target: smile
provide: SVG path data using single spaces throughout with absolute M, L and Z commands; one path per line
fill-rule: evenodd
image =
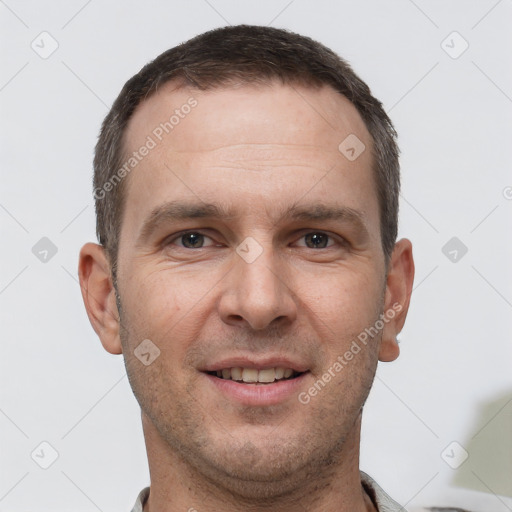
M 262 369 L 235 367 L 208 372 L 209 374 L 225 380 L 231 380 L 241 382 L 248 384 L 270 384 L 278 381 L 292 379 L 297 377 L 302 374 L 302 372 L 298 372 L 290 368 L 279 367 Z

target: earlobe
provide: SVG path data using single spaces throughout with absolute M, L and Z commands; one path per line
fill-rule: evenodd
M 92 326 L 99 337 L 105 350 L 113 354 L 122 354 L 122 349 L 119 334 L 119 316 L 115 299 L 115 290 L 112 282 L 109 263 L 104 248 L 100 245 L 92 243 L 86 243 L 80 251 L 78 268 L 81 291 L 85 307 Z
M 383 330 L 379 356 L 380 361 L 387 362 L 395 360 L 399 355 L 400 351 L 396 337 L 403 327 L 409 307 L 414 277 L 414 264 L 412 252 L 412 245 L 410 241 L 406 239 L 402 239 L 396 243 L 389 265 L 386 287 L 384 310 L 386 320 Z
M 400 353 L 399 345 L 396 339 L 384 339 L 384 335 L 381 342 L 379 354 L 379 360 L 382 362 L 389 362 L 393 361 L 397 359 Z

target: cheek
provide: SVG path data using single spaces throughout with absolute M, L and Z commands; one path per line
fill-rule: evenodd
M 366 327 L 374 320 L 379 311 L 381 290 L 377 284 L 378 280 L 370 267 L 364 271 L 341 268 L 333 272 L 313 275 L 308 279 L 303 275 L 301 288 L 302 293 L 298 295 L 302 297 L 309 309 L 325 323 L 335 333 L 353 333 Z
M 125 288 L 123 296 L 123 304 L 128 321 L 127 326 L 133 344 L 138 339 L 149 339 L 157 345 L 167 361 L 172 361 L 177 364 L 190 343 L 197 337 L 202 324 L 202 313 L 209 298 L 204 294 L 213 287 L 214 283 L 209 285 L 206 279 L 201 279 L 199 285 L 197 277 L 190 272 L 173 269 L 160 269 L 154 271 L 142 273 L 137 278 L 133 277 Z
M 150 320 L 152 324 L 157 323 L 161 320 L 167 322 L 172 318 L 179 316 L 182 310 L 187 310 L 188 302 L 193 299 L 187 291 L 187 287 L 183 285 L 182 278 L 168 270 L 158 270 L 141 272 L 136 270 L 130 275 L 134 276 L 129 279 L 125 294 L 126 298 L 124 301 L 129 305 L 133 315 L 139 322 L 145 319 Z
M 182 372 L 181 368 L 187 348 L 197 334 L 194 330 L 198 322 L 193 321 L 194 314 L 193 303 L 196 302 L 194 294 L 184 292 L 181 286 L 175 286 L 182 281 L 177 278 L 173 279 L 169 271 L 152 271 L 136 278 L 132 277 L 124 288 L 121 298 L 125 313 L 124 318 L 123 341 L 126 363 L 131 385 L 142 407 L 147 413 L 168 407 L 165 396 L 175 396 L 183 391 Z M 146 365 L 137 357 L 137 350 L 143 340 L 150 340 L 156 349 L 152 345 L 149 351 L 152 357 L 157 354 L 150 364 Z

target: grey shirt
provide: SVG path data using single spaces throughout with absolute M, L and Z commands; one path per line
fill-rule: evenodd
M 373 501 L 375 506 L 379 512 L 408 512 L 388 496 L 372 478 L 365 473 L 360 471 L 362 484 Z M 143 507 L 149 495 L 150 488 L 146 487 L 141 491 L 131 512 L 143 512 Z

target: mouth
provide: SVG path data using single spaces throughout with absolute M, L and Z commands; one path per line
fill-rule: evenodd
M 212 376 L 223 380 L 234 381 L 245 384 L 260 385 L 267 385 L 282 381 L 286 381 L 295 379 L 308 372 L 303 372 L 297 371 L 291 368 L 281 367 L 261 368 L 263 369 L 238 367 L 230 367 L 212 371 L 204 372 Z

